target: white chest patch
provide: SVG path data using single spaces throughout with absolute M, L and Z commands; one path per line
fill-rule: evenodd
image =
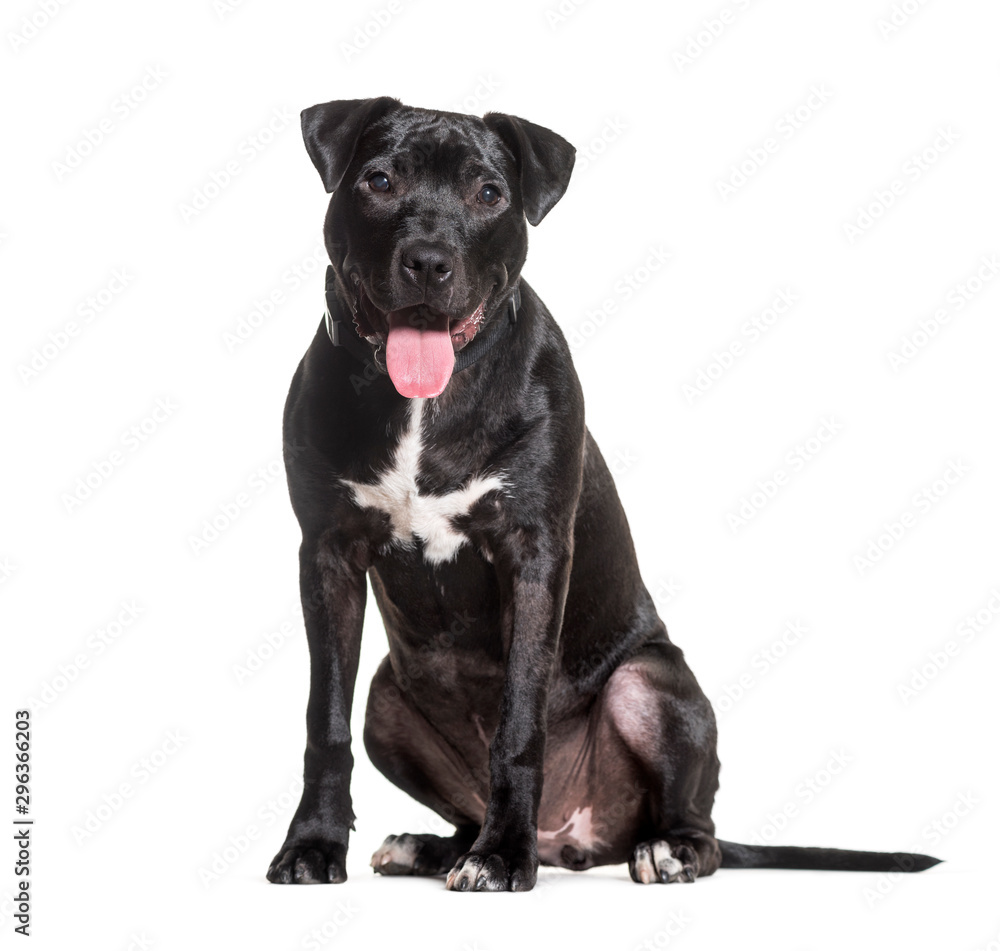
M 360 507 L 378 509 L 390 517 L 394 539 L 405 545 L 412 544 L 416 538 L 423 542 L 424 559 L 434 564 L 450 560 L 469 539 L 454 528 L 452 518 L 467 514 L 473 505 L 487 492 L 504 488 L 502 480 L 497 475 L 472 478 L 463 488 L 444 495 L 421 495 L 417 483 L 422 445 L 421 422 L 424 399 L 411 399 L 409 427 L 397 446 L 391 467 L 373 484 L 342 480 L 352 491 L 355 503 Z

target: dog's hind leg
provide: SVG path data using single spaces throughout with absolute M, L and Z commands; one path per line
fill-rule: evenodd
M 690 882 L 713 873 L 721 863 L 721 851 L 715 837 L 711 811 L 718 784 L 719 765 L 716 753 L 716 727 L 712 710 L 675 645 L 667 644 L 652 646 L 619 666 L 604 688 L 604 711 L 644 778 L 648 791 L 644 826 L 628 858 L 629 873 L 636 883 Z
M 398 685 L 386 657 L 373 679 L 368 701 L 364 734 L 365 747 L 372 762 L 389 780 L 412 797 L 457 827 L 454 835 L 412 834 L 390 835 L 372 857 L 372 866 L 377 873 L 401 875 L 445 875 L 469 848 L 478 835 L 484 813 L 489 778 L 484 746 L 482 763 L 471 766 L 411 703 Z

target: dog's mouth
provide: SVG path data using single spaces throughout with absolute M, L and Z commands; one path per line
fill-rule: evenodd
M 357 298 L 354 321 L 358 333 L 376 347 L 384 344 L 386 369 L 397 391 L 405 397 L 434 397 L 443 392 L 453 372 L 456 352 L 468 345 L 476 335 L 484 317 L 485 299 L 468 315 L 453 317 L 426 304 L 418 304 L 391 311 L 381 311 L 373 302 L 360 283 L 356 285 Z

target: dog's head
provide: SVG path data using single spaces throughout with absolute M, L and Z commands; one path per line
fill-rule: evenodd
M 325 241 L 345 298 L 355 309 L 355 327 L 374 349 L 385 347 L 385 365 L 396 389 L 407 398 L 440 395 L 451 377 L 456 354 L 503 313 L 527 254 L 527 221 L 536 226 L 565 192 L 574 162 L 575 148 L 550 130 L 509 115 L 490 113 L 483 118 L 405 107 L 396 98 L 335 101 L 310 107 L 300 114 L 306 148 L 332 198 L 325 225 Z

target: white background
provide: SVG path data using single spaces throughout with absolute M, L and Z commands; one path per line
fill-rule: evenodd
M 34 947 L 429 947 L 489 951 L 512 946 L 721 948 L 996 948 L 1000 935 L 995 854 L 1000 822 L 996 729 L 998 518 L 997 280 L 966 282 L 999 251 L 998 9 L 986 0 L 906 1 L 909 17 L 885 2 L 623 2 L 474 4 L 412 0 L 377 3 L 68 3 L 47 21 L 41 4 L 18 0 L 4 6 L 0 271 L 3 277 L 2 697 L 6 717 L 33 700 Z M 314 257 L 327 199 L 299 139 L 297 112 L 318 101 L 384 94 L 424 107 L 508 111 L 557 130 L 580 149 L 569 193 L 533 235 L 525 274 L 573 340 L 591 428 L 616 471 L 647 584 L 720 716 L 722 783 L 714 818 L 727 839 L 932 852 L 947 864 L 895 883 L 876 875 L 724 871 L 693 886 L 636 887 L 622 865 L 577 875 L 542 869 L 535 893 L 486 897 L 445 893 L 442 881 L 374 877 L 367 859 L 388 832 L 435 830 L 435 819 L 374 772 L 358 742 L 353 791 L 358 818 L 346 886 L 269 887 L 263 873 L 285 834 L 303 750 L 308 658 L 297 600 L 297 529 L 278 467 L 283 395 L 322 313 L 322 263 Z M 374 608 L 366 624 L 355 721 L 386 640 Z M 798 299 L 756 342 L 742 328 L 782 290 Z M 788 479 L 735 531 L 729 516 L 780 468 Z M 745 348 L 697 399 L 683 389 L 735 342 Z M 198 555 L 191 542 L 244 492 L 250 504 Z M 65 497 L 116 451 L 111 475 L 71 511 Z M 913 520 L 868 568 L 855 559 L 907 512 Z M 787 459 L 830 418 L 839 431 L 801 466 Z M 889 360 L 923 320 L 937 329 L 902 367 Z M 274 291 L 284 296 L 237 346 L 225 342 Z M 4 940 L 11 933 L 12 845 L 0 871 Z M 744 159 L 751 175 L 725 199 L 718 188 Z M 935 676 L 905 699 L 898 690 L 926 663 Z M 966 472 L 939 497 L 933 487 L 953 462 Z M 104 308 L 84 327 L 87 299 L 107 288 Z M 796 619 L 807 633 L 764 655 Z M 653 248 L 671 254 L 666 267 L 640 271 Z M 2 814 L 13 819 L 13 781 L 8 769 Z M 980 611 L 982 629 L 965 638 L 958 626 Z M 769 137 L 779 146 L 760 165 L 751 158 Z M 115 628 L 124 601 L 138 617 Z

